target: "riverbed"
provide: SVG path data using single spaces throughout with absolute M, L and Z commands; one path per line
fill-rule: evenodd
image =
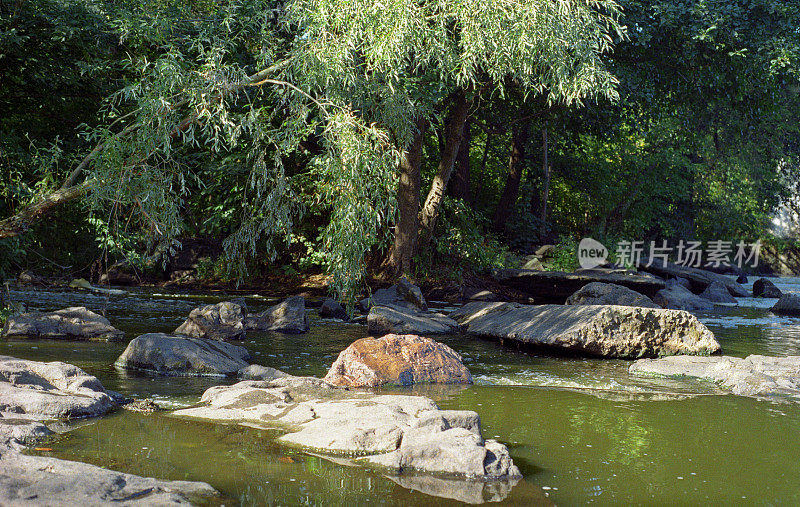
M 470 387 L 436 386 L 386 390 L 391 392 L 418 393 L 434 398 L 441 408 L 475 410 L 481 415 L 484 436 L 505 442 L 525 478 L 511 488 L 498 488 L 485 497 L 513 504 L 539 504 L 695 503 L 798 504 L 800 493 L 800 405 L 778 400 L 766 401 L 728 395 L 711 383 L 632 377 L 627 372 L 629 361 L 548 356 L 506 348 L 495 342 L 456 335 L 436 338 L 461 353 L 476 382 Z M 333 462 L 274 444 L 276 431 L 182 420 L 163 412 L 149 415 L 122 410 L 103 418 L 73 423 L 38 454 L 83 461 L 139 475 L 208 482 L 231 500 L 242 504 L 442 505 L 448 503 L 415 482 Z M 0 341 L 0 354 L 42 361 L 58 360 L 77 365 L 101 380 L 106 388 L 134 398 L 151 398 L 168 409 L 196 404 L 205 388 L 235 380 L 145 376 L 115 369 L 113 363 L 127 343 L 39 341 Z M 235 295 L 220 293 L 193 294 L 138 288 L 123 296 L 100 296 L 81 292 L 38 289 L 11 291 L 11 297 L 38 311 L 81 305 L 103 313 L 130 339 L 144 332 L 172 332 L 195 306 L 231 299 Z M 738 306 L 718 306 L 714 312 L 697 314 L 715 334 L 725 354 L 741 357 L 751 354 L 782 356 L 800 354 L 800 319 L 774 316 L 768 310 L 774 301 L 740 297 Z M 311 331 L 303 336 L 251 332 L 241 344 L 251 351 L 255 362 L 298 375 L 323 376 L 339 352 L 367 332 L 364 327 L 320 318 L 310 310 Z M 275 301 L 244 293 L 250 311 L 260 311 Z M 800 278 L 781 278 L 774 281 L 783 292 L 800 292 Z M 465 481 L 446 481 L 449 491 L 474 487 Z

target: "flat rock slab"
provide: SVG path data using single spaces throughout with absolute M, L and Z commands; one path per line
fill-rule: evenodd
M 232 302 L 222 302 L 193 309 L 186 321 L 175 330 L 174 334 L 217 340 L 240 340 L 245 338 L 245 322 L 246 310 L 239 304 Z
M 46 363 L 19 359 L 7 356 L 0 356 L 0 411 L 26 415 L 41 419 L 76 418 L 92 417 L 102 415 L 116 408 L 117 404 L 105 389 L 97 378 L 88 374 L 76 366 L 60 362 L 52 362 Z
M 104 341 L 117 340 L 124 336 L 123 332 L 113 327 L 106 318 L 83 307 L 72 307 L 52 312 L 31 312 L 9 317 L 2 331 L 2 336 L 8 338 L 93 340 Z
M 342 351 L 334 362 L 324 380 L 333 385 L 355 387 L 374 387 L 387 384 L 408 386 L 418 383 L 472 383 L 471 374 L 463 363 L 460 355 L 448 346 L 427 338 L 414 335 L 402 335 L 390 334 L 380 338 L 363 338 L 356 341 Z
M 693 292 L 698 293 L 705 291 L 708 286 L 714 282 L 718 282 L 727 288 L 731 295 L 737 297 L 748 297 L 751 295 L 744 287 L 734 280 L 724 275 L 701 269 L 673 264 L 674 263 L 663 263 L 661 259 L 655 259 L 648 267 L 644 261 L 640 266 L 641 270 L 666 278 L 683 278 L 689 280 Z
M 263 331 L 272 331 L 290 334 L 299 334 L 308 332 L 310 328 L 305 308 L 305 299 L 301 296 L 293 296 L 276 305 L 275 305 L 260 313 L 248 316 L 246 320 L 246 328 L 250 330 Z
M 665 287 L 664 281 L 654 277 L 599 270 L 569 273 L 564 272 L 511 269 L 503 269 L 495 272 L 494 276 L 498 282 L 531 295 L 536 302 L 562 304 L 573 294 L 586 285 L 593 282 L 609 283 L 623 286 L 651 298 L 660 290 Z
M 660 376 L 674 378 L 688 377 L 712 381 L 736 395 L 758 397 L 779 396 L 792 398 L 795 402 L 800 402 L 800 356 L 776 357 L 752 355 L 744 359 L 726 356 L 710 357 L 669 357 L 657 359 L 646 359 L 637 361 L 630 366 L 629 370 L 631 374 Z
M 92 465 L 46 457 L 24 455 L 8 450 L 0 458 L 0 506 L 29 506 L 33 505 L 62 506 L 149 505 L 191 505 L 210 501 L 220 495 L 207 483 L 182 481 L 165 481 L 112 471 Z
M 571 306 L 551 305 L 530 306 L 513 303 L 484 303 L 474 302 L 467 305 L 449 315 L 459 322 L 468 334 L 516 342 L 521 344 L 565 352 L 613 358 L 630 358 L 653 357 L 682 354 L 697 355 L 708 355 L 718 352 L 720 348 L 712 333 L 692 315 L 685 311 L 606 305 Z
M 221 341 L 170 335 L 162 333 L 150 333 L 139 336 L 130 342 L 125 350 L 115 363 L 119 368 L 138 370 L 164 375 L 179 376 L 223 376 L 234 375 L 249 365 L 250 354 L 245 348 Z
M 492 440 L 484 441 L 481 435 L 479 415 L 475 412 L 440 410 L 432 400 L 420 396 L 378 395 L 369 392 L 338 389 L 318 379 L 294 377 L 285 377 L 268 382 L 244 381 L 232 386 L 217 386 L 206 391 L 201 400 L 202 406 L 179 410 L 173 413 L 178 416 L 279 428 L 288 431 L 276 440 L 284 444 L 327 454 L 365 457 L 353 459 L 355 463 L 387 469 L 396 472 L 413 470 L 485 479 L 507 479 L 521 476 L 512 461 L 505 446 Z
M 418 310 L 410 308 L 390 306 L 380 306 L 376 305 L 371 308 L 367 317 L 367 327 L 369 333 L 379 336 L 390 334 L 407 334 L 428 335 L 447 334 L 457 332 L 459 328 L 456 322 L 443 314 Z

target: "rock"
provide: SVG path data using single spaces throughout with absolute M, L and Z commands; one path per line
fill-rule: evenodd
M 163 408 L 156 403 L 151 399 L 144 399 L 142 400 L 135 400 L 125 404 L 123 406 L 124 409 L 136 412 L 149 414 L 164 410 Z
M 732 296 L 725 286 L 714 280 L 700 295 L 700 297 L 716 303 L 731 303 L 736 304 L 737 300 Z
M 526 345 L 558 351 L 606 357 L 627 358 L 654 357 L 678 354 L 706 355 L 718 352 L 720 348 L 712 333 L 690 313 L 682 311 L 608 305 L 576 306 L 545 305 L 529 306 L 512 303 L 476 303 L 468 304 L 449 315 L 460 323 L 468 334 L 511 341 Z
M 343 320 L 348 320 L 349 318 L 345 308 L 338 302 L 331 298 L 325 299 L 320 308 L 319 313 L 320 317 L 325 318 L 331 318 Z
M 646 258 L 640 266 L 641 269 L 665 278 L 676 277 L 685 278 L 691 282 L 691 291 L 698 293 L 704 291 L 712 282 L 717 281 L 726 287 L 732 296 L 739 297 L 747 297 L 750 295 L 748 291 L 738 283 L 724 275 L 701 269 L 678 265 L 671 263 L 665 263 L 660 259 L 653 259 L 649 266 Z
M 761 397 L 768 396 L 786 396 L 800 402 L 800 356 L 775 357 L 752 355 L 744 359 L 726 356 L 710 357 L 673 357 L 639 360 L 630 366 L 629 370 L 632 374 L 661 376 L 674 378 L 687 377 L 709 380 L 737 395 Z
M 597 282 L 593 282 L 586 285 L 569 297 L 566 302 L 567 305 L 614 305 L 653 308 L 660 308 L 651 299 L 639 293 L 620 285 Z
M 495 272 L 494 276 L 499 283 L 531 295 L 537 302 L 563 304 L 567 298 L 586 285 L 593 282 L 609 283 L 623 286 L 644 295 L 651 297 L 666 286 L 663 280 L 638 275 L 600 269 L 588 270 L 572 273 L 553 271 L 544 272 L 532 270 L 525 270 L 503 269 Z
M 20 273 L 17 279 L 17 283 L 21 285 L 42 285 L 46 282 L 43 279 L 28 269 Z
M 460 289 L 460 300 L 483 301 L 497 301 L 498 299 L 494 293 L 481 287 L 463 286 Z
M 222 302 L 196 308 L 191 311 L 186 321 L 175 330 L 175 334 L 214 340 L 240 340 L 245 338 L 246 331 L 245 326 L 246 310 L 239 304 L 232 302 Z
M 99 279 L 99 284 L 118 285 L 137 285 L 141 280 L 126 262 L 121 262 L 113 265 L 108 268 L 107 272 L 102 274 Z
M 7 356 L 0 356 L 0 412 L 28 415 L 37 419 L 80 418 L 100 416 L 116 408 L 117 404 L 107 392 L 97 378 L 86 373 L 78 367 L 60 362 L 52 362 L 46 363 L 19 359 Z
M 80 289 L 87 290 L 94 293 L 108 295 L 124 295 L 128 293 L 124 290 L 118 289 L 114 289 L 98 287 L 91 284 L 86 280 L 81 278 L 82 279 L 76 279 L 71 281 L 69 285 L 70 288 Z
M 787 294 L 783 294 L 771 309 L 772 312 L 776 314 L 791 315 L 800 315 L 800 296 L 788 293 Z
M 776 298 L 780 298 L 783 294 L 771 281 L 765 278 L 760 278 L 753 283 L 753 297 Z
M 550 244 L 546 244 L 538 248 L 535 252 L 535 256 L 541 259 L 553 257 L 555 253 L 555 245 Z
M 136 370 L 142 370 L 162 375 L 181 376 L 223 376 L 236 374 L 243 368 L 247 367 L 250 354 L 245 348 L 224 342 L 181 336 L 173 336 L 162 333 L 142 334 L 130 342 L 125 350 L 115 363 L 117 367 Z
M 273 331 L 291 334 L 298 334 L 307 332 L 310 329 L 305 309 L 305 299 L 301 296 L 294 296 L 288 298 L 282 302 L 269 308 L 263 312 L 247 317 L 246 324 L 247 329 L 262 331 Z
M 411 283 L 403 276 L 398 283 L 388 288 L 375 291 L 370 298 L 363 299 L 359 302 L 359 306 L 362 311 L 367 312 L 373 306 L 390 306 L 415 310 L 427 310 L 427 303 L 419 288 Z
M 472 383 L 472 377 L 462 362 L 460 355 L 448 346 L 420 336 L 390 334 L 380 338 L 363 338 L 356 341 L 339 354 L 324 380 L 333 385 L 355 387 L 374 387 L 387 384 L 409 386 L 416 383 Z
M 207 483 L 182 481 L 165 481 L 112 471 L 92 465 L 46 457 L 24 455 L 12 451 L 3 453 L 0 459 L 0 504 L 7 506 L 47 505 L 51 507 L 117 505 L 190 505 L 198 503 L 208 503 L 219 494 Z
M 520 269 L 529 270 L 544 271 L 545 269 L 540 259 L 535 255 L 529 255 L 522 260 L 524 261 Z
M 417 491 L 427 495 L 450 499 L 467 504 L 482 504 L 488 502 L 500 502 L 507 498 L 513 488 L 521 479 L 517 478 L 503 480 L 485 481 L 468 481 L 443 478 L 426 475 L 410 474 L 412 475 L 386 475 L 385 477 L 406 489 Z M 543 491 L 536 505 L 551 505 L 546 499 Z
M 54 432 L 44 424 L 38 421 L 28 418 L 18 418 L 8 413 L 4 416 L 0 415 L 0 456 L 5 450 L 21 451 L 26 447 L 34 444 L 54 434 Z
M 714 309 L 714 304 L 710 301 L 694 294 L 688 289 L 676 282 L 669 283 L 667 288 L 660 291 L 652 298 L 654 302 L 664 308 L 691 311 L 710 311 Z
M 667 288 L 671 287 L 674 284 L 681 286 L 690 291 L 691 291 L 691 283 L 688 279 L 680 277 L 676 277 L 671 279 L 667 281 Z
M 110 341 L 122 338 L 125 334 L 111 325 L 108 319 L 83 307 L 72 307 L 52 312 L 31 312 L 9 317 L 2 331 L 2 336 L 9 338 L 95 340 L 103 340 Z
M 432 400 L 420 396 L 378 395 L 367 392 L 338 389 L 316 379 L 288 377 L 268 382 L 245 381 L 231 386 L 217 386 L 206 391 L 200 401 L 206 405 L 176 411 L 174 415 L 225 422 L 266 425 L 288 430 L 276 441 L 286 445 L 331 454 L 368 457 L 353 460 L 358 464 L 390 468 L 395 472 L 412 470 L 482 479 L 499 479 L 520 477 L 519 471 L 512 461 L 505 446 L 494 441 L 484 441 L 480 434 L 480 421 L 476 412 L 440 410 Z
M 748 283 L 748 278 L 746 275 L 742 274 L 738 276 L 736 282 L 740 284 L 744 284 Z
M 270 381 L 278 378 L 289 377 L 290 375 L 280 370 L 270 367 L 252 364 L 242 369 L 238 373 L 238 377 L 242 380 L 257 380 Z
M 380 336 L 391 333 L 398 334 L 412 334 L 431 335 L 452 333 L 458 331 L 458 324 L 447 316 L 437 313 L 418 311 L 408 308 L 388 306 L 374 306 L 370 309 L 367 319 L 368 333 Z

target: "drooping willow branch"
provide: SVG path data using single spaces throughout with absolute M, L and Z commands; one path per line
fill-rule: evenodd
M 134 122 L 113 135 L 111 139 L 100 141 L 89 153 L 70 173 L 59 188 L 55 191 L 37 198 L 34 202 L 23 207 L 11 216 L 0 221 L 0 239 L 15 237 L 27 231 L 35 223 L 61 205 L 81 197 L 91 189 L 95 182 L 88 179 L 78 184 L 78 180 L 83 172 L 111 141 L 118 141 L 126 138 L 136 131 L 142 124 Z M 246 87 L 264 84 L 288 84 L 283 82 L 273 83 L 268 77 L 289 66 L 289 60 L 284 60 L 249 76 L 241 82 L 220 91 L 220 99 L 235 94 Z M 182 119 L 173 129 L 170 135 L 175 138 L 188 129 L 198 118 L 197 113 L 191 113 Z M 184 98 L 173 105 L 174 110 L 189 104 L 189 98 Z M 137 111 L 129 112 L 125 117 L 135 114 Z

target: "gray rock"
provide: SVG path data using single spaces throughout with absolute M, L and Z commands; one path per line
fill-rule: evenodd
M 0 455 L 7 449 L 19 451 L 39 441 L 52 435 L 54 432 L 41 422 L 27 418 L 18 418 L 13 414 L 6 413 L 5 415 L 0 415 Z
M 780 298 L 783 294 L 771 281 L 765 278 L 760 278 L 753 283 L 753 297 L 776 298 Z
M 674 378 L 689 377 L 712 381 L 736 395 L 760 397 L 773 396 L 785 396 L 800 402 L 800 356 L 775 357 L 752 355 L 744 359 L 726 356 L 710 357 L 672 357 L 640 360 L 631 365 L 629 370 L 632 374 L 661 376 Z
M 125 350 L 114 364 L 121 368 L 147 371 L 163 375 L 182 376 L 219 376 L 234 375 L 247 366 L 251 355 L 245 348 L 224 342 L 181 336 L 174 336 L 161 333 L 152 333 L 139 336 L 130 342 Z
M 193 309 L 186 321 L 173 332 L 179 335 L 216 340 L 240 340 L 245 338 L 245 324 L 246 312 L 242 305 L 232 302 L 222 302 Z
M 740 284 L 745 284 L 748 282 L 748 278 L 746 275 L 742 274 L 737 277 L 736 282 Z
M 500 502 L 507 498 L 513 488 L 521 479 L 517 478 L 489 481 L 467 481 L 437 477 L 429 475 L 409 474 L 387 475 L 385 477 L 406 489 L 417 491 L 427 495 L 450 499 L 467 504 L 482 504 L 488 502 Z M 540 499 L 536 504 L 550 505 L 542 491 Z
M 691 291 L 692 284 L 688 279 L 680 277 L 676 277 L 671 279 L 667 281 L 667 288 L 671 287 L 674 283 Z
M 46 457 L 24 455 L 12 451 L 3 453 L 0 457 L 0 504 L 7 506 L 45 505 L 55 507 L 64 506 L 139 505 L 188 505 L 211 502 L 219 493 L 206 483 L 182 481 L 165 481 L 112 471 L 92 465 Z
M 544 271 L 545 269 L 540 259 L 535 255 L 530 255 L 523 258 L 523 263 L 520 269 L 529 270 Z
M 71 307 L 53 312 L 31 312 L 9 317 L 2 331 L 2 336 L 9 338 L 95 340 L 117 340 L 124 336 L 123 332 L 113 327 L 106 318 L 83 307 Z
M 291 334 L 298 334 L 308 332 L 309 328 L 308 320 L 305 309 L 305 299 L 301 296 L 292 296 L 280 303 L 269 308 L 263 312 L 247 317 L 246 324 L 247 329 L 261 331 L 273 331 Z
M 245 381 L 231 386 L 217 386 L 206 391 L 200 401 L 206 405 L 175 411 L 176 416 L 272 426 L 285 429 L 289 432 L 277 439 L 279 443 L 325 453 L 351 456 L 370 455 L 367 459 L 356 459 L 355 463 L 386 468 L 448 474 L 485 479 L 520 477 L 519 471 L 512 461 L 505 446 L 493 441 L 484 442 L 480 434 L 479 418 L 475 412 L 440 410 L 432 400 L 420 396 L 378 395 L 367 392 L 337 389 L 317 379 L 287 377 L 268 382 Z
M 373 306 L 367 317 L 368 332 L 381 337 L 386 334 L 414 334 L 425 335 L 446 334 L 458 331 L 458 324 L 450 318 L 438 313 L 419 311 L 408 308 L 389 306 Z
M 19 359 L 7 356 L 0 356 L 0 412 L 23 414 L 39 419 L 74 418 L 92 417 L 102 415 L 116 408 L 117 404 L 103 387 L 99 380 L 73 365 L 60 362 L 52 362 L 46 363 Z
M 326 298 L 319 310 L 320 317 L 327 318 L 331 318 L 343 320 L 348 320 L 348 315 L 344 307 L 338 302 L 331 298 Z
M 238 377 L 242 380 L 255 380 L 270 381 L 278 378 L 289 377 L 290 375 L 280 370 L 270 367 L 253 364 L 241 369 L 238 373 Z
M 714 280 L 700 295 L 700 297 L 716 303 L 737 303 L 737 301 L 730 293 L 725 286 Z
M 678 354 L 706 355 L 718 352 L 720 348 L 712 333 L 690 313 L 682 311 L 608 305 L 572 306 L 548 305 L 530 306 L 513 303 L 475 303 L 467 304 L 449 315 L 461 324 L 468 334 L 512 341 L 517 343 L 567 352 L 607 357 L 628 358 L 653 357 Z
M 362 299 L 359 303 L 360 309 L 364 312 L 369 311 L 372 306 L 390 306 L 420 311 L 427 310 L 427 303 L 419 288 L 410 283 L 404 276 L 398 283 L 388 288 L 375 291 L 370 298 Z
M 787 294 L 783 294 L 771 309 L 772 312 L 776 314 L 789 315 L 800 315 L 800 295 L 788 293 Z
M 567 305 L 614 305 L 653 308 L 660 308 L 651 299 L 639 293 L 620 285 L 597 282 L 593 282 L 586 285 L 569 297 L 566 302 Z
M 665 263 L 660 259 L 654 259 L 649 263 L 645 258 L 639 268 L 665 278 L 676 277 L 684 278 L 690 281 L 692 290 L 696 292 L 702 292 L 709 285 L 716 280 L 727 288 L 731 295 L 738 297 L 747 297 L 751 294 L 737 282 L 724 275 L 701 269 L 678 265 L 671 263 Z
M 710 301 L 694 294 L 688 289 L 676 282 L 668 283 L 668 287 L 658 292 L 653 298 L 654 302 L 664 308 L 679 310 L 694 311 L 710 311 L 714 309 L 714 304 Z

